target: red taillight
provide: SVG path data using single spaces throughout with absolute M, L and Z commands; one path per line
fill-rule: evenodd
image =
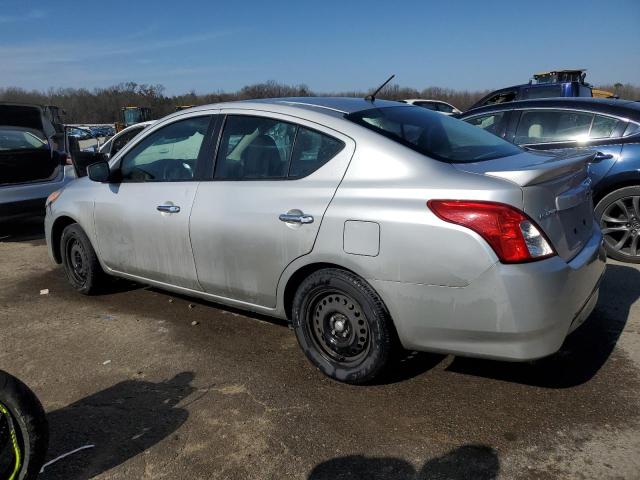
M 430 200 L 426 204 L 439 218 L 447 222 L 457 224 L 473 230 L 483 237 L 489 243 L 502 263 L 519 263 L 542 259 L 555 255 L 553 248 L 532 220 L 519 210 L 512 206 L 496 202 L 455 200 Z

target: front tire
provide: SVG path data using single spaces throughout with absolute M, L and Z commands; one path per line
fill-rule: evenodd
M 305 279 L 298 288 L 293 303 L 293 325 L 298 342 L 308 359 L 326 375 L 338 381 L 354 384 L 362 384 L 370 382 L 382 372 L 390 357 L 394 342 L 394 332 L 390 315 L 377 293 L 364 280 L 349 272 L 334 268 L 318 270 Z
M 95 294 L 104 285 L 105 275 L 101 267 L 96 254 L 86 234 L 78 224 L 70 224 L 63 230 L 60 243 L 62 263 L 68 280 L 72 287 L 80 293 L 87 295 Z
M 623 262 L 640 263 L 640 186 L 631 186 L 618 189 L 608 194 L 599 201 L 595 209 L 595 214 L 603 233 L 606 252 L 609 257 Z
M 18 480 L 35 480 L 45 460 L 48 444 L 48 427 L 46 417 L 42 405 L 30 389 L 21 381 L 5 372 L 0 371 L 0 478 L 14 478 Z M 17 468 L 18 474 L 12 477 L 13 473 Z

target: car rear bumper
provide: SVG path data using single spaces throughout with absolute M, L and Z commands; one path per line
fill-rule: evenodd
M 59 172 L 55 178 L 47 181 L 10 185 L 5 185 L 0 188 L 0 221 L 7 221 L 30 216 L 45 214 L 45 202 L 47 197 L 54 191 L 63 187 L 76 176 L 71 165 L 65 165 Z
M 466 287 L 450 287 L 369 280 L 385 301 L 393 318 L 401 341 L 405 348 L 516 361 L 532 360 L 553 354 L 560 348 L 566 336 L 583 322 L 594 308 L 597 301 L 599 284 L 605 270 L 606 262 L 600 230 L 595 227 L 592 237 L 579 254 L 568 263 L 558 257 L 531 263 L 514 265 L 495 264 L 478 279 Z

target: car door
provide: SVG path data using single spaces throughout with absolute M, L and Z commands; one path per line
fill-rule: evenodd
M 214 117 L 203 114 L 175 120 L 157 127 L 133 145 L 126 148 L 112 167 L 113 182 L 102 185 L 94 201 L 95 231 L 101 260 L 111 269 L 144 278 L 192 289 L 199 289 L 189 236 L 189 218 L 205 158 L 210 145 L 210 129 Z
M 584 111 L 531 109 L 522 111 L 514 135 L 513 142 L 532 149 L 560 152 L 569 149 L 582 149 L 595 150 L 599 153 L 594 162 L 589 165 L 590 176 L 594 184 L 602 179 L 620 156 L 622 145 L 615 140 L 620 134 L 625 122 L 615 117 Z
M 253 113 L 249 115 L 240 110 L 228 110 L 218 149 L 212 181 L 202 181 L 198 189 L 191 217 L 191 239 L 200 283 L 205 291 L 217 296 L 268 307 L 275 307 L 278 281 L 287 264 L 311 251 L 325 212 L 345 172 L 356 145 L 350 138 L 327 128 L 295 118 L 269 113 Z

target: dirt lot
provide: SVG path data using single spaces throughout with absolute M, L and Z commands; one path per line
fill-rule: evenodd
M 51 431 L 50 459 L 85 445 L 95 445 L 51 465 L 41 476 L 43 480 L 112 479 L 472 479 L 577 479 L 640 478 L 640 268 L 610 262 L 596 311 L 553 358 L 533 364 L 513 364 L 420 354 L 396 366 L 393 375 L 374 387 L 351 387 L 332 382 L 313 369 L 303 356 L 291 331 L 282 323 L 124 282 L 116 283 L 111 293 L 89 298 L 71 292 L 60 269 L 50 263 L 37 224 L 0 232 L 0 366 L 24 379 L 40 397 L 48 413 Z

